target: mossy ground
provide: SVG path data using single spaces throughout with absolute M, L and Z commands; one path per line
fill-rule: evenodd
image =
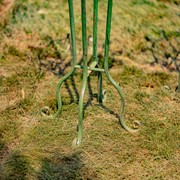
M 180 14 L 178 1 L 150 1 L 142 0 L 114 1 L 110 58 L 110 72 L 115 80 L 122 86 L 126 99 L 125 118 L 129 125 L 133 126 L 133 121 L 139 120 L 142 124 L 142 128 L 138 133 L 132 134 L 123 130 L 119 123 L 120 98 L 117 92 L 103 75 L 103 89 L 107 90 L 107 99 L 103 105 L 97 103 L 97 76 L 93 73 L 88 82 L 85 101 L 84 132 L 82 145 L 75 149 L 71 146 L 73 139 L 77 136 L 78 104 L 80 89 L 81 71 L 77 70 L 63 85 L 61 91 L 63 103 L 61 116 L 52 120 L 48 120 L 42 117 L 40 112 L 44 106 L 48 106 L 53 114 L 56 110 L 56 87 L 60 78 L 69 71 L 71 56 L 64 41 L 69 29 L 68 9 L 66 1 L 22 0 L 16 2 L 10 14 L 8 23 L 0 25 L 0 122 L 0 179 L 134 179 L 172 179 L 176 180 L 180 178 L 179 168 L 180 156 L 179 145 L 180 133 L 180 94 L 175 91 L 177 84 L 177 76 L 174 67 L 170 68 L 163 65 L 163 58 L 169 53 L 170 57 L 174 57 L 179 50 L 179 28 L 180 24 L 179 19 Z M 104 40 L 106 12 L 106 0 L 98 2 L 100 6 L 99 35 L 99 54 L 102 55 L 102 45 Z M 75 1 L 78 59 L 81 59 L 81 30 L 80 7 L 79 1 Z M 88 34 L 92 34 L 92 2 L 88 2 Z M 149 65 L 157 59 L 160 65 Z M 166 46 L 169 41 L 173 46 Z M 164 36 L 164 32 L 168 37 L 168 41 Z M 152 47 L 153 42 L 157 45 Z

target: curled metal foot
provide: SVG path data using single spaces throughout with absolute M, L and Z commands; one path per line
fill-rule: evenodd
M 44 106 L 40 111 L 41 116 L 45 118 L 46 119 L 53 119 L 57 117 L 60 113 L 60 111 L 58 111 L 54 114 L 52 116 L 51 111 L 51 110 L 48 106 Z
M 134 133 L 139 131 L 142 125 L 139 120 L 138 122 L 137 120 L 132 123 L 134 124 L 132 128 L 126 125 L 125 120 L 124 122 L 124 117 L 120 117 L 120 123 L 123 128 L 127 131 L 131 133 Z
M 134 120 L 134 127 L 132 127 L 132 128 L 127 125 L 124 119 L 125 102 L 124 94 L 121 88 L 112 78 L 108 72 L 108 78 L 110 81 L 114 86 L 117 90 L 121 98 L 121 102 L 120 115 L 120 123 L 123 128 L 129 132 L 133 133 L 139 131 L 141 126 L 141 123 L 140 122 L 136 120 L 135 122 Z
M 75 148 L 79 147 L 81 143 L 82 142 L 77 140 L 79 139 L 75 138 L 74 138 L 72 142 L 72 147 Z
M 48 106 L 44 106 L 40 111 L 40 112 L 43 117 L 49 117 L 50 115 L 50 108 Z
M 110 80 L 114 86 L 117 90 L 121 98 L 121 102 L 120 115 L 120 123 L 123 128 L 129 132 L 133 133 L 139 131 L 141 127 L 141 123 L 138 121 L 137 120 L 132 123 L 134 123 L 134 127 L 130 128 L 127 124 L 126 126 L 126 123 L 124 119 L 124 116 L 125 102 L 124 94 L 120 86 L 110 77 Z

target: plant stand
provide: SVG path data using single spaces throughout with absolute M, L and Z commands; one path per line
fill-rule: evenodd
M 93 21 L 93 61 L 90 66 L 88 66 L 87 45 L 86 19 L 86 0 L 81 0 L 81 9 L 82 31 L 82 38 L 83 60 L 83 65 L 77 65 L 76 56 L 76 47 L 75 32 L 74 13 L 73 4 L 73 0 L 68 0 L 70 24 L 71 36 L 72 61 L 72 65 L 71 69 L 68 74 L 67 74 L 59 81 L 57 89 L 57 95 L 58 109 L 56 113 L 55 113 L 53 117 L 57 117 L 60 113 L 61 112 L 62 102 L 60 92 L 61 86 L 66 79 L 70 77 L 73 73 L 75 69 L 79 68 L 82 69 L 83 73 L 82 83 L 81 87 L 81 91 L 79 101 L 79 111 L 78 132 L 78 136 L 76 141 L 75 142 L 76 145 L 79 145 L 81 143 L 83 134 L 83 103 L 85 92 L 85 91 L 87 84 L 87 80 L 93 70 L 98 72 L 98 103 L 102 103 L 103 99 L 102 82 L 102 73 L 105 73 L 106 76 L 110 82 L 116 89 L 121 97 L 120 120 L 122 127 L 128 131 L 132 132 L 136 132 L 138 130 L 136 129 L 132 129 L 126 125 L 125 121 L 124 120 L 124 112 L 125 100 L 123 92 L 121 88 L 112 78 L 109 72 L 108 65 L 109 44 L 110 40 L 111 22 L 112 14 L 112 10 L 113 0 L 108 0 L 107 18 L 106 27 L 105 49 L 104 52 L 104 63 L 103 68 L 99 68 L 97 54 L 97 40 L 98 18 L 98 0 L 94 0 Z

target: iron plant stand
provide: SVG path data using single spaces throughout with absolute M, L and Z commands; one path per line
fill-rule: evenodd
M 92 65 L 88 66 L 87 46 L 87 42 L 86 19 L 86 0 L 81 0 L 81 9 L 82 31 L 82 38 L 83 60 L 83 65 L 77 65 L 76 47 L 75 32 L 74 13 L 73 4 L 73 0 L 68 0 L 70 24 L 71 36 L 72 57 L 73 57 L 72 61 L 72 65 L 71 69 L 68 74 L 67 74 L 59 81 L 57 89 L 57 95 L 58 109 L 56 113 L 55 113 L 53 117 L 57 117 L 60 114 L 62 106 L 62 102 L 60 92 L 61 86 L 64 81 L 71 76 L 76 68 L 78 68 L 82 69 L 83 73 L 82 83 L 81 87 L 81 91 L 79 101 L 79 111 L 78 132 L 78 136 L 76 141 L 76 145 L 79 145 L 81 143 L 83 134 L 83 104 L 86 86 L 87 86 L 87 80 L 92 71 L 97 71 L 98 73 L 98 103 L 102 103 L 103 99 L 102 82 L 102 73 L 105 73 L 106 76 L 111 83 L 117 90 L 121 98 L 120 118 L 120 122 L 123 128 L 131 132 L 135 132 L 139 129 L 132 129 L 126 125 L 125 121 L 124 120 L 124 111 L 125 101 L 124 94 L 121 88 L 112 78 L 109 72 L 108 65 L 109 46 L 110 38 L 111 25 L 113 0 L 108 0 L 107 18 L 106 27 L 105 49 L 104 54 L 104 64 L 103 68 L 99 68 L 97 54 L 97 40 L 98 18 L 98 0 L 94 0 L 93 23 L 93 60 Z

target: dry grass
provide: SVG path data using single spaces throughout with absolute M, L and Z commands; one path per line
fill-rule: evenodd
M 115 1 L 112 29 L 112 37 L 110 57 L 110 71 L 114 79 L 121 84 L 126 96 L 126 110 L 125 117 L 130 126 L 136 120 L 140 120 L 143 128 L 136 134 L 130 134 L 122 129 L 118 121 L 118 114 L 120 106 L 120 99 L 116 91 L 104 76 L 103 86 L 107 91 L 107 101 L 102 105 L 97 104 L 97 77 L 94 73 L 89 80 L 85 101 L 85 107 L 84 136 L 82 145 L 75 150 L 71 144 L 76 135 L 76 125 L 78 117 L 78 98 L 80 90 L 81 72 L 76 70 L 73 77 L 67 80 L 62 87 L 63 106 L 61 115 L 57 118 L 50 120 L 43 119 L 40 114 L 41 108 L 48 105 L 53 113 L 56 109 L 56 86 L 59 80 L 70 68 L 70 53 L 66 51 L 66 45 L 63 40 L 69 32 L 68 22 L 67 5 L 66 1 L 37 1 L 33 0 L 29 1 L 24 0 L 16 2 L 9 19 L 9 24 L 0 26 L 0 111 L 1 115 L 0 124 L 0 179 L 99 179 L 172 179 L 177 180 L 180 176 L 179 170 L 180 154 L 179 140 L 180 136 L 179 112 L 180 94 L 175 91 L 177 84 L 177 76 L 175 72 L 161 66 L 149 66 L 154 61 L 152 52 L 148 49 L 154 41 L 163 39 L 162 32 L 164 30 L 178 51 L 179 36 L 178 32 L 179 24 L 179 8 L 177 4 L 153 0 Z M 104 36 L 106 1 L 100 1 L 99 53 L 101 53 Z M 81 56 L 81 25 L 79 1 L 75 2 L 78 54 L 79 60 Z M 91 33 L 92 17 L 88 15 L 88 32 Z M 157 48 L 158 52 L 165 52 L 158 43 Z M 171 48 L 167 47 L 171 56 L 174 56 Z M 88 14 L 92 13 L 92 9 L 88 8 Z M 88 1 L 88 7 L 91 7 L 92 2 Z M 159 60 L 161 56 L 157 53 Z
M 1 16 L 8 11 L 10 10 L 8 9 L 10 9 L 14 2 L 14 0 L 1 0 L 0 3 L 0 16 Z

